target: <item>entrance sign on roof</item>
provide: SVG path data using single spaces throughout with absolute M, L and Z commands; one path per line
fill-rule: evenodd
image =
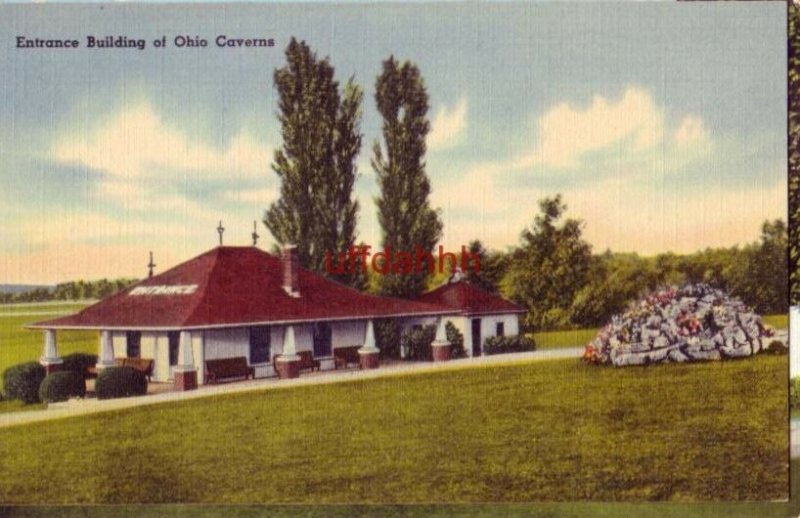
M 192 294 L 196 291 L 198 286 L 195 284 L 190 285 L 174 285 L 170 286 L 166 285 L 144 286 L 140 286 L 133 289 L 129 294 L 130 296 L 153 295 L 188 295 Z

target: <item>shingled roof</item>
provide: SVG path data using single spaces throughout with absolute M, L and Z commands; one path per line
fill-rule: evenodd
M 163 273 L 140 282 L 72 315 L 36 323 L 27 327 L 58 329 L 135 329 L 139 330 L 196 329 L 262 324 L 284 324 L 305 322 L 448 314 L 453 312 L 446 308 L 420 301 L 411 301 L 365 294 L 302 268 L 298 269 L 299 297 L 290 296 L 283 288 L 283 263 L 281 259 L 254 247 L 238 247 L 220 246 L 187 261 Z
M 524 313 L 526 310 L 494 293 L 489 292 L 466 282 L 461 281 L 445 284 L 420 296 L 417 301 L 451 309 L 465 315 L 497 314 L 504 313 Z

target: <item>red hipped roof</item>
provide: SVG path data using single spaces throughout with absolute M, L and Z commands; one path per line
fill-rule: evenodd
M 497 295 L 465 282 L 455 282 L 443 285 L 436 289 L 422 295 L 416 300 L 426 303 L 449 308 L 463 314 L 468 315 L 509 313 L 525 313 L 525 309 Z
M 62 329 L 76 328 L 97 329 L 194 329 L 214 327 L 230 327 L 249 324 L 290 323 L 294 322 L 451 314 L 449 308 L 420 301 L 411 301 L 365 294 L 304 269 L 299 269 L 299 297 L 292 297 L 283 290 L 283 260 L 253 247 L 224 247 L 220 246 L 181 264 L 161 274 L 140 282 L 75 314 L 33 324 L 28 327 Z M 165 293 L 177 286 L 188 287 L 189 294 Z M 146 287 L 161 294 L 147 293 Z

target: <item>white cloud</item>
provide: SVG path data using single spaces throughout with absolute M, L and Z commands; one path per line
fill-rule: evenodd
M 183 235 L 185 227 L 175 222 L 160 222 L 156 223 L 132 218 L 115 218 L 108 215 L 87 210 L 74 210 L 67 218 L 39 219 L 33 219 L 23 223 L 21 227 L 28 238 L 28 243 L 34 246 L 41 245 L 49 245 L 62 246 L 66 243 L 76 243 L 90 241 L 100 241 L 112 238 L 139 238 L 145 236 L 173 237 Z
M 238 202 L 258 204 L 266 208 L 271 202 L 276 201 L 279 196 L 279 192 L 277 189 L 267 188 L 265 189 L 244 189 L 236 191 L 229 191 L 225 193 L 225 198 L 231 201 Z
M 444 245 L 453 248 L 477 237 L 490 246 L 502 249 L 519 242 L 519 235 L 538 211 L 537 200 L 560 191 L 569 207 L 568 216 L 584 219 L 587 223 L 584 236 L 599 250 L 634 251 L 650 254 L 666 251 L 689 252 L 709 246 L 727 246 L 756 240 L 761 222 L 768 218 L 785 217 L 785 169 L 765 172 L 757 177 L 775 179 L 763 184 L 726 185 L 714 173 L 719 163 L 740 147 L 733 141 L 712 137 L 702 118 L 695 114 L 681 115 L 674 125 L 669 124 L 664 108 L 656 104 L 646 91 L 631 86 L 617 102 L 598 95 L 582 110 L 563 102 L 548 110 L 536 120 L 536 132 L 528 151 L 498 162 L 479 163 L 447 183 L 435 185 L 432 195 L 433 205 L 442 208 L 445 227 Z M 693 187 L 685 184 L 687 167 L 698 170 L 700 176 Z M 557 181 L 561 174 L 572 182 Z
M 616 145 L 626 152 L 640 152 L 651 148 L 661 141 L 663 130 L 663 113 L 654 103 L 649 93 L 637 87 L 629 87 L 618 101 L 610 101 L 601 95 L 595 95 L 590 105 L 582 110 L 567 103 L 560 104 L 551 109 L 541 117 L 538 124 L 539 136 L 538 143 L 530 157 L 531 165 L 538 164 L 559 168 L 570 168 L 579 166 L 582 155 L 588 152 L 602 150 Z
M 111 119 L 92 135 L 72 135 L 62 138 L 55 147 L 53 154 L 58 161 L 82 165 L 102 172 L 118 180 L 137 181 L 170 173 L 191 176 L 197 178 L 229 176 L 253 178 L 263 176 L 268 172 L 272 154 L 268 146 L 260 142 L 247 132 L 242 132 L 233 139 L 225 149 L 220 149 L 189 139 L 186 134 L 165 124 L 149 104 L 145 103 L 127 109 Z
M 438 109 L 434 118 L 431 124 L 431 129 L 426 142 L 429 150 L 439 150 L 448 148 L 453 146 L 460 142 L 467 124 L 468 103 L 466 98 L 461 98 L 454 107 L 443 106 Z
M 709 138 L 702 119 L 694 115 L 686 115 L 683 119 L 674 134 L 673 139 L 677 146 L 684 147 L 708 142 Z
M 456 248 L 475 238 L 481 239 L 487 245 L 501 250 L 519 243 L 520 232 L 532 223 L 534 215 L 538 213 L 538 199 L 560 192 L 568 206 L 567 217 L 585 220 L 584 238 L 599 252 L 609 248 L 616 252 L 635 251 L 645 255 L 669 251 L 687 253 L 708 247 L 718 247 L 749 243 L 757 239 L 761 223 L 767 219 L 785 218 L 787 193 L 785 181 L 723 189 L 710 185 L 705 188 L 684 189 L 665 176 L 656 176 L 652 182 L 631 183 L 622 174 L 591 184 L 581 183 L 550 192 L 540 188 L 502 188 L 488 182 L 453 190 L 435 199 L 435 205 L 442 208 L 445 235 L 443 240 L 447 248 Z M 472 213 L 464 208 L 465 195 L 472 208 Z
M 166 124 L 148 103 L 125 109 L 89 133 L 64 135 L 49 152 L 56 161 L 89 168 L 93 174 L 91 197 L 87 206 L 71 210 L 65 218 L 34 217 L 19 226 L 28 248 L 18 255 L 9 254 L 0 265 L 0 276 L 23 283 L 30 272 L 42 283 L 69 279 L 142 274 L 145 251 L 153 249 L 161 266 L 173 265 L 218 243 L 216 227 L 220 219 L 226 227 L 225 244 L 249 244 L 253 221 L 261 217 L 262 210 L 276 194 L 273 188 L 274 178 L 268 166 L 273 156 L 270 148 L 245 131 L 237 133 L 223 149 L 191 139 L 187 132 Z

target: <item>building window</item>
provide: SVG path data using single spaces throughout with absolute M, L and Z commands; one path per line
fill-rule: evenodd
M 127 331 L 126 334 L 126 356 L 129 358 L 139 358 L 141 353 L 141 332 L 135 331 Z
M 504 322 L 497 322 L 496 325 L 496 336 L 504 336 Z
M 267 326 L 258 326 L 249 328 L 250 334 L 249 344 L 250 346 L 249 354 L 250 358 L 250 364 L 255 364 L 266 363 L 269 361 L 271 344 L 270 339 L 270 328 Z
M 313 351 L 314 357 L 327 357 L 332 355 L 332 332 L 330 324 L 323 322 L 317 322 L 313 328 Z
M 176 366 L 178 363 L 178 361 L 180 334 L 178 331 L 168 332 L 168 339 L 169 361 L 169 366 Z

